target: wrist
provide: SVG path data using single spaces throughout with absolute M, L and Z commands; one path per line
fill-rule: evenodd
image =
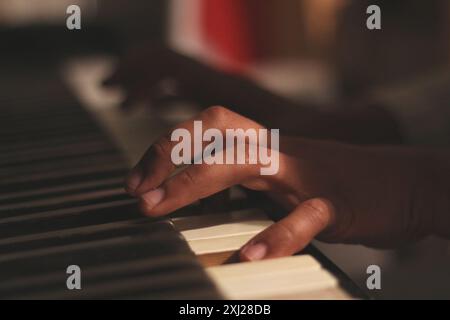
M 409 195 L 410 198 L 408 202 L 410 204 L 409 213 L 410 220 L 415 220 L 418 231 L 422 236 L 427 235 L 432 235 L 450 238 L 450 192 L 448 180 L 450 182 L 450 154 L 444 150 L 422 149 L 418 149 L 414 148 L 407 151 L 406 161 L 412 160 L 404 164 L 410 167 L 409 175 L 411 178 L 410 182 Z
M 363 105 L 342 109 L 333 113 L 325 114 L 322 117 L 329 135 L 337 140 L 353 143 L 362 144 L 395 144 L 399 143 L 403 140 L 401 135 L 399 126 L 394 118 L 390 113 L 380 106 L 375 105 L 361 106 Z
M 450 159 L 450 153 L 442 151 L 437 151 L 430 155 L 431 159 L 430 164 L 428 168 L 429 174 L 428 182 L 430 191 L 431 213 L 432 217 L 431 230 L 434 235 L 450 239 Z

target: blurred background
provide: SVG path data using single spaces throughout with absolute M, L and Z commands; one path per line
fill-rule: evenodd
M 32 57 L 46 59 L 96 50 L 118 53 L 138 42 L 165 42 L 182 51 L 210 60 L 228 70 L 238 70 L 245 66 L 274 67 L 274 72 L 284 71 L 286 81 L 290 80 L 291 91 L 298 95 L 303 94 L 295 86 L 296 81 L 301 88 L 304 74 L 315 76 L 315 81 L 341 95 L 360 95 L 371 86 L 384 85 L 449 64 L 450 49 L 449 40 L 450 27 L 449 16 L 449 1 L 443 0 L 422 1 L 418 0 L 375 1 L 329 0 L 268 0 L 263 3 L 256 0 L 219 0 L 215 1 L 199 0 L 172 0 L 134 1 L 130 3 L 120 0 L 40 0 L 0 0 L 1 56 L 9 55 L 22 57 L 30 61 Z M 364 27 L 367 19 L 366 9 L 368 5 L 378 3 L 383 6 L 382 19 L 383 32 L 373 32 Z M 82 31 L 70 32 L 65 28 L 66 8 L 71 4 L 78 4 L 82 11 Z M 282 79 L 273 86 L 283 87 Z M 296 68 L 304 70 L 301 75 Z
M 178 50 L 229 72 L 250 74 L 262 85 L 279 94 L 299 101 L 312 102 L 325 109 L 338 100 L 350 100 L 366 94 L 376 88 L 385 88 L 411 78 L 447 68 L 450 62 L 450 0 L 391 0 L 387 1 L 345 0 L 213 0 L 133 0 L 0 0 L 0 91 L 4 89 L 9 76 L 44 68 L 54 68 L 68 59 L 95 54 L 117 56 L 126 52 L 128 48 L 144 42 L 165 43 Z M 381 251 L 354 246 L 317 244 L 320 248 L 358 283 L 365 287 L 366 267 L 371 264 L 381 265 L 384 277 L 381 291 L 373 293 L 378 298 L 411 298 L 450 297 L 450 288 L 442 273 L 448 276 L 450 249 L 448 243 L 434 239 L 428 239 L 422 243 L 397 251 Z M 366 7 L 371 4 L 379 4 L 382 8 L 382 31 L 371 31 L 366 28 Z M 72 4 L 80 5 L 82 15 L 82 30 L 70 31 L 66 28 L 66 8 Z

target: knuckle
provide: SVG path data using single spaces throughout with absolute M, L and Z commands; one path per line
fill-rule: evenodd
M 255 151 L 251 149 L 254 148 L 254 145 L 246 144 L 244 146 L 244 158 L 245 164 L 251 164 L 251 160 L 257 159 L 255 158 L 257 157 L 253 157 L 252 154 L 253 151 Z
M 309 200 L 302 204 L 310 209 L 310 213 L 308 217 L 312 223 L 319 226 L 323 229 L 329 224 L 333 210 L 333 206 L 331 202 L 326 199 L 318 198 Z
M 160 157 L 165 157 L 163 158 L 170 156 L 171 150 L 171 144 L 169 138 L 166 136 L 162 136 L 158 141 L 153 144 L 153 149 L 155 154 Z
M 214 122 L 221 122 L 228 117 L 231 112 L 231 111 L 226 108 L 222 106 L 213 106 L 208 108 L 203 112 L 203 116 L 207 118 L 212 120 Z
M 193 174 L 188 170 L 185 170 L 180 173 L 178 178 L 180 183 L 185 186 L 191 186 L 196 184 L 196 179 L 195 179 Z
M 298 236 L 294 229 L 291 225 L 280 222 L 274 225 L 275 230 L 272 231 L 276 232 L 279 236 L 281 241 L 279 242 L 284 243 L 291 244 L 297 241 Z

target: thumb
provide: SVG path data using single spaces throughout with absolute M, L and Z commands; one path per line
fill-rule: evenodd
M 293 254 L 301 250 L 331 223 L 335 213 L 334 207 L 328 200 L 320 198 L 315 198 L 306 201 L 297 206 L 289 215 L 271 226 L 250 240 L 240 251 L 240 259 L 244 261 L 249 261 L 288 256 Z

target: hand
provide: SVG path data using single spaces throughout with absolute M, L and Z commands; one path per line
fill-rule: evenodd
M 203 107 L 214 105 L 224 105 L 231 106 L 232 110 L 261 123 L 268 127 L 278 128 L 291 135 L 300 135 L 304 137 L 332 139 L 342 141 L 361 143 L 395 143 L 401 140 L 399 129 L 396 122 L 391 115 L 379 106 L 370 106 L 360 102 L 355 108 L 347 106 L 341 111 L 322 113 L 313 108 L 298 104 L 270 92 L 260 87 L 253 81 L 244 77 L 218 71 L 207 65 L 164 47 L 147 45 L 130 50 L 120 62 L 116 70 L 103 84 L 110 86 L 120 86 L 124 89 L 127 96 L 121 107 L 127 109 L 139 102 L 149 103 L 153 106 L 163 106 L 164 102 L 176 99 L 189 100 Z
M 122 86 L 126 93 L 126 97 L 121 106 L 126 109 L 134 106 L 138 102 L 148 102 L 157 104 L 163 100 L 170 98 L 180 98 L 187 99 L 202 100 L 201 93 L 203 92 L 198 90 L 200 84 L 194 83 L 196 79 L 215 76 L 214 72 L 210 68 L 187 57 L 177 53 L 163 46 L 157 45 L 147 45 L 131 48 L 121 60 L 111 76 L 104 81 L 104 85 L 109 86 Z M 168 91 L 163 89 L 166 86 L 171 86 Z M 216 76 L 221 76 L 218 72 Z M 189 78 L 189 81 L 183 81 Z
M 380 247 L 392 247 L 404 242 L 415 240 L 436 231 L 436 213 L 447 207 L 436 195 L 436 185 L 440 187 L 446 185 L 445 179 L 441 180 L 434 172 L 426 154 L 412 149 L 384 147 L 361 147 L 332 142 L 296 138 L 280 137 L 279 172 L 272 176 L 261 176 L 259 164 L 229 165 L 191 165 L 174 176 L 169 176 L 176 170 L 171 160 L 171 149 L 179 142 L 171 142 L 168 134 L 162 137 L 151 147 L 129 175 L 126 189 L 133 195 L 140 198 L 141 207 L 144 213 L 151 216 L 161 216 L 232 186 L 238 184 L 250 189 L 265 192 L 291 211 L 288 215 L 258 235 L 242 248 L 240 255 L 242 260 L 255 260 L 290 255 L 301 250 L 315 237 L 328 242 L 355 243 Z M 203 121 L 203 129 L 216 128 L 220 130 L 241 128 L 245 130 L 249 128 L 261 129 L 261 125 L 222 107 L 212 107 L 201 113 L 197 119 Z M 176 127 L 186 129 L 193 134 L 193 121 L 188 121 Z

